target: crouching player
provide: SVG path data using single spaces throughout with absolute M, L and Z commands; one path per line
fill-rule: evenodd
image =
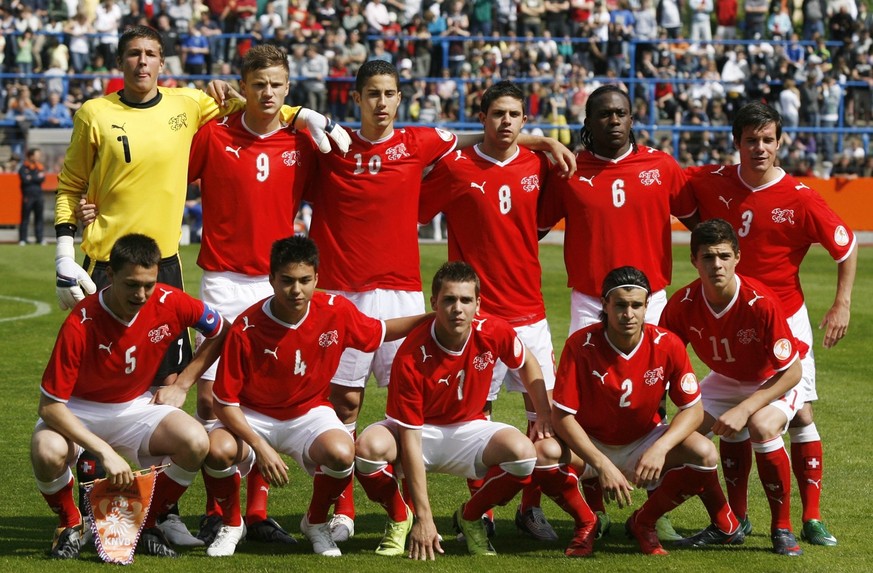
M 161 255 L 157 243 L 150 237 L 133 233 L 122 237 L 112 246 L 107 273 L 109 286 L 79 302 L 64 322 L 42 380 L 39 416 L 31 441 L 31 461 L 38 488 L 60 520 L 50 554 L 57 558 L 77 558 L 83 544 L 82 518 L 73 495 L 73 478 L 70 467 L 84 449 L 93 452 L 106 469 L 106 476 L 115 487 L 131 485 L 134 475 L 124 457 L 144 467 L 170 462 L 170 466 L 157 476 L 152 504 L 139 540 L 137 552 L 153 555 L 174 557 L 175 553 L 156 524 L 156 517 L 173 505 L 195 478 L 208 452 L 208 436 L 199 423 L 181 410 L 187 391 L 217 357 L 224 339 L 223 319 L 208 306 L 173 287 L 156 282 Z M 207 339 L 172 385 L 162 387 L 152 394 L 149 390 L 167 350 L 188 327 L 194 327 Z
M 732 514 L 718 482 L 716 449 L 710 440 L 695 432 L 704 416 L 699 387 L 684 346 L 672 332 L 644 323 L 651 289 L 645 274 L 633 267 L 622 267 L 612 270 L 603 281 L 601 322 L 578 331 L 567 340 L 559 365 L 554 393 L 552 415 L 556 438 L 536 442 L 538 457 L 534 478 L 544 492 L 575 519 L 574 537 L 565 553 L 578 558 L 592 553 L 597 519 L 579 493 L 578 479 L 597 476 L 608 499 L 617 501 L 620 507 L 631 504 L 634 486 L 651 489 L 649 499 L 627 520 L 626 529 L 646 554 L 666 555 L 658 539 L 654 523 L 662 515 L 696 494 L 700 497 L 724 543 L 739 544 L 745 540 L 738 521 Z M 669 424 L 662 423 L 659 408 L 665 390 L 680 410 Z
M 315 553 L 327 556 L 342 555 L 330 535 L 327 512 L 352 478 L 355 450 L 353 441 L 329 403 L 330 380 L 346 347 L 371 353 L 385 341 L 402 338 L 423 316 L 382 321 L 365 316 L 342 296 L 315 291 L 318 278 L 318 251 L 314 242 L 305 237 L 291 237 L 274 242 L 271 253 L 269 278 L 274 294 L 241 313 L 230 330 L 213 389 L 215 412 L 220 422 L 209 434 L 209 452 L 205 466 L 206 488 L 222 507 L 223 525 L 207 550 L 209 556 L 231 556 L 246 533 L 240 511 L 240 478 L 255 462 L 269 483 L 280 487 L 288 483 L 288 467 L 278 453 L 287 454 L 314 477 L 312 500 L 301 522 L 301 531 L 311 542 Z
M 782 438 L 788 424 L 802 405 L 796 388 L 801 376 L 801 359 L 809 347 L 793 336 L 782 311 L 779 299 L 763 284 L 734 272 L 740 258 L 737 236 L 729 223 L 720 219 L 710 219 L 698 225 L 691 234 L 691 260 L 700 278 L 676 292 L 668 302 L 661 320 L 661 325 L 676 333 L 685 344 L 690 344 L 698 356 L 711 370 L 701 383 L 705 417 L 698 431 L 704 434 L 712 431 L 723 442 L 740 442 L 751 438 L 759 475 L 771 509 L 771 537 L 774 552 L 784 555 L 798 555 L 802 552 L 790 527 L 790 488 L 791 466 Z M 728 496 L 732 509 L 743 523 L 744 530 L 749 531 L 747 512 L 747 486 L 737 487 L 728 482 Z M 720 542 L 720 537 L 706 530 L 678 543 L 694 546 Z M 722 457 L 723 470 L 727 479 L 739 464 Z
M 515 427 L 486 420 L 483 412 L 497 359 L 512 370 L 518 370 L 539 416 L 534 430 L 540 438 L 551 435 L 549 406 L 541 369 L 535 357 L 527 351 L 513 328 L 500 318 L 476 315 L 480 305 L 480 281 L 470 265 L 462 262 L 448 262 L 439 269 L 433 279 L 431 304 L 436 316 L 415 328 L 401 345 L 393 363 L 386 410 L 387 419 L 367 427 L 356 443 L 356 474 L 368 497 L 382 505 L 388 513 L 387 531 L 375 553 L 388 556 L 403 555 L 407 535 L 411 531 L 408 557 L 415 559 L 431 559 L 442 550 L 427 493 L 426 473 L 437 472 L 475 479 L 484 478 L 484 485 L 453 514 L 457 531 L 464 534 L 469 552 L 475 555 L 495 555 L 480 517 L 494 506 L 507 504 L 529 481 L 537 458 L 532 442 Z M 396 466 L 399 462 L 410 487 L 415 519 L 398 486 Z

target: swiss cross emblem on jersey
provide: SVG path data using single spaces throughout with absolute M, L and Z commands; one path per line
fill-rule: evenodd
M 656 384 L 660 381 L 664 379 L 664 371 L 663 367 L 659 367 L 648 371 L 644 374 L 643 378 L 646 385 L 651 386 Z
M 521 179 L 521 185 L 522 189 L 526 192 L 531 192 L 540 189 L 540 183 L 538 175 L 534 174 L 534 175 L 527 176 Z
M 750 343 L 755 342 L 759 342 L 760 340 L 757 336 L 755 329 L 752 328 L 748 329 L 742 329 L 737 332 L 737 338 L 740 343 L 744 345 L 752 344 Z
M 148 334 L 149 338 L 152 343 L 157 343 L 164 339 L 164 338 L 172 336 L 168 325 L 164 324 L 155 329 L 151 330 Z
M 411 157 L 407 150 L 405 143 L 401 143 L 397 145 L 386 150 L 386 155 L 389 160 L 398 160 L 405 157 Z
M 334 344 L 338 344 L 338 332 L 335 330 L 323 333 L 319 337 L 319 346 L 326 348 Z
M 186 113 L 182 113 L 170 118 L 168 122 L 169 126 L 172 131 L 178 131 L 184 127 L 188 126 Z
M 784 223 L 795 224 L 794 217 L 794 210 L 789 209 L 774 208 L 771 213 L 773 222 L 779 224 Z
M 295 150 L 291 151 L 287 151 L 283 152 L 282 157 L 284 165 L 289 167 L 299 164 L 300 159 L 299 155 L 299 151 Z
M 646 186 L 650 186 L 656 183 L 660 186 L 662 184 L 660 178 L 660 173 L 658 169 L 651 169 L 653 170 L 644 171 L 639 174 L 639 178 L 642 185 Z
M 489 351 L 475 357 L 473 362 L 475 370 L 480 371 L 485 370 L 489 364 L 494 364 L 495 361 L 491 352 Z

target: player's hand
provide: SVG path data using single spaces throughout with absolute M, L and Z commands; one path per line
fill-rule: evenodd
M 132 470 L 127 462 L 113 450 L 109 447 L 108 451 L 99 456 L 105 470 L 106 478 L 112 486 L 125 488 L 129 486 L 133 483 L 134 477 Z
M 351 138 L 344 128 L 334 121 L 325 117 L 319 113 L 307 108 L 302 108 L 297 116 L 305 122 L 311 137 L 316 144 L 319 150 L 323 153 L 328 153 L 332 150 L 330 140 L 333 140 L 334 144 L 339 152 L 343 154 L 347 153 L 351 144 Z
M 746 412 L 742 405 L 738 405 L 721 415 L 714 423 L 711 430 L 714 434 L 726 438 L 732 438 L 747 425 L 750 414 Z
M 440 544 L 440 538 L 435 525 L 432 519 L 418 519 L 415 522 L 409 535 L 409 545 L 408 558 L 415 560 L 435 560 L 436 553 L 443 554 L 444 552 Z
M 645 488 L 653 484 L 659 480 L 664 466 L 667 452 L 658 447 L 657 443 L 643 453 L 638 462 L 635 468 L 634 483 L 637 487 Z
M 823 340 L 823 346 L 826 348 L 833 348 L 846 334 L 850 318 L 850 309 L 848 305 L 838 304 L 834 304 L 827 312 L 822 319 L 818 327 L 820 330 L 825 328 L 825 334 Z
M 76 207 L 75 212 L 77 220 L 82 223 L 84 227 L 86 227 L 95 221 L 97 217 L 97 209 L 96 204 L 91 203 L 87 203 L 86 198 L 82 197 Z
M 549 438 L 555 436 L 555 433 L 553 429 L 550 416 L 538 416 L 536 421 L 531 424 L 530 429 L 529 437 L 532 442 Z
M 184 405 L 187 395 L 187 391 L 183 390 L 181 387 L 174 384 L 162 386 L 155 391 L 151 403 L 168 405 L 181 409 Z
M 55 262 L 56 266 L 56 292 L 60 310 L 70 310 L 88 294 L 93 294 L 96 290 L 96 285 L 86 271 L 75 262 L 74 256 L 73 237 L 67 236 L 58 237 Z
M 225 108 L 228 99 L 246 99 L 238 92 L 226 81 L 218 79 L 213 79 L 207 86 L 206 93 L 216 101 L 220 108 Z
M 262 446 L 255 448 L 256 462 L 262 475 L 271 485 L 281 487 L 285 485 L 289 482 L 288 473 L 288 466 L 277 452 L 264 441 Z
M 631 493 L 634 489 L 632 485 L 618 468 L 607 459 L 605 465 L 599 473 L 599 480 L 602 488 L 605 501 L 610 502 L 615 500 L 620 508 L 631 505 L 632 501 Z

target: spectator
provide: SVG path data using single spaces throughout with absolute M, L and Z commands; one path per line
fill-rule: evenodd
M 327 90 L 325 79 L 330 74 L 330 65 L 326 56 L 320 52 L 318 45 L 313 42 L 306 46 L 304 59 L 299 73 L 304 77 L 303 86 L 306 96 L 307 107 L 314 110 L 325 110 L 327 101 Z
M 283 25 L 281 16 L 276 11 L 276 5 L 272 2 L 268 2 L 264 8 L 264 13 L 260 15 L 258 20 L 260 24 L 262 34 L 266 37 L 274 36 L 276 29 L 281 28 Z
M 34 222 L 34 229 L 36 244 L 46 245 L 43 232 L 44 227 L 43 220 L 44 202 L 42 184 L 45 179 L 45 169 L 41 161 L 41 151 L 37 148 L 29 148 L 26 157 L 19 170 L 20 183 L 22 196 L 21 219 L 19 230 L 19 245 L 26 245 L 28 240 L 28 231 L 29 223 L 32 213 Z
M 182 75 L 183 71 L 181 60 L 179 55 L 180 43 L 179 35 L 175 29 L 171 24 L 170 19 L 166 14 L 160 14 L 157 19 L 157 24 L 156 28 L 161 38 L 164 60 L 164 69 L 165 73 L 176 76 Z
M 190 0 L 173 0 L 166 9 L 166 13 L 178 34 L 184 34 L 188 32 L 188 29 L 194 18 L 194 13 Z
M 681 32 L 681 14 L 678 0 L 659 0 L 657 7 L 657 17 L 659 25 L 666 33 L 669 39 L 674 39 L 678 38 Z
M 787 5 L 783 4 L 777 11 L 773 11 L 769 17 L 767 23 L 767 28 L 771 38 L 775 41 L 785 40 L 791 37 L 793 33 L 793 25 L 789 14 Z
M 184 58 L 184 69 L 186 74 L 193 75 L 201 75 L 208 73 L 207 62 L 210 52 L 209 43 L 208 39 L 204 36 L 200 28 L 191 23 L 188 27 L 188 34 L 182 42 L 182 51 Z
M 795 128 L 799 125 L 800 113 L 800 92 L 793 78 L 784 80 L 783 88 L 779 95 L 779 104 L 780 104 L 783 126 L 790 132 L 791 128 Z
M 367 25 L 369 34 L 378 34 L 382 32 L 383 28 L 390 23 L 389 16 L 389 12 L 387 6 L 380 0 L 369 0 L 365 6 L 363 14 Z
M 518 15 L 521 11 L 520 6 L 522 0 L 496 0 L 497 24 L 497 31 L 503 36 L 508 36 L 516 33 L 518 24 Z
M 10 96 L 6 118 L 18 122 L 19 124 L 34 125 L 38 119 L 39 108 L 33 102 L 30 96 L 30 89 L 25 85 L 21 85 L 10 89 Z
M 98 43 L 98 52 L 102 57 L 104 62 L 114 62 L 118 43 L 119 33 L 119 27 L 121 23 L 122 15 L 121 9 L 114 0 L 103 0 L 97 6 L 95 12 L 95 18 L 93 23 L 94 31 L 99 34 Z
M 836 126 L 839 119 L 839 108 L 843 95 L 843 90 L 836 80 L 833 76 L 827 76 L 821 89 L 821 127 L 832 127 Z M 832 133 L 822 133 L 823 161 L 832 162 L 834 158 L 835 142 L 836 135 Z
M 47 101 L 43 103 L 39 111 L 36 126 L 43 127 L 69 128 L 73 126 L 72 118 L 68 109 L 61 101 L 61 97 L 59 92 L 51 91 Z
M 802 5 L 803 22 L 802 37 L 805 42 L 814 39 L 816 36 L 824 38 L 825 32 L 826 0 L 803 0 Z
M 28 76 L 34 73 L 34 35 L 32 30 L 27 28 L 22 35 L 16 38 L 17 50 L 15 58 L 15 65 L 18 73 Z
M 692 13 L 690 37 L 691 42 L 709 41 L 712 39 L 711 20 L 711 14 L 713 11 L 713 0 L 691 0 Z
M 84 71 L 90 59 L 90 41 L 87 35 L 94 32 L 93 28 L 88 21 L 86 15 L 82 12 L 77 12 L 74 18 L 65 24 L 64 30 L 68 38 L 71 61 L 74 72 L 78 74 Z
M 716 0 L 716 21 L 717 25 L 716 32 L 716 39 L 721 40 L 732 40 L 736 39 L 736 31 L 738 4 L 737 0 Z
M 745 12 L 745 34 L 744 38 L 748 40 L 755 39 L 762 39 L 765 34 L 765 26 L 769 4 L 769 0 L 745 0 L 744 8 Z
M 519 6 L 518 29 L 518 36 L 525 36 L 529 31 L 534 37 L 542 35 L 543 23 L 542 19 L 545 13 L 545 4 L 544 0 L 520 0 Z
M 568 12 L 570 8 L 570 4 L 569 0 L 544 0 L 544 17 L 546 30 L 548 30 L 553 37 L 558 38 L 565 36 L 569 33 L 568 20 Z

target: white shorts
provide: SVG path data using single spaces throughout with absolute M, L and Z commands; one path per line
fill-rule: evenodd
M 389 384 L 391 367 L 395 355 L 403 339 L 385 342 L 373 353 L 366 353 L 347 348 L 343 353 L 339 365 L 330 383 L 348 387 L 363 388 L 371 373 L 375 375 L 378 385 L 383 388 Z M 403 291 L 376 289 L 371 291 L 361 292 L 327 291 L 347 297 L 363 314 L 382 320 L 423 314 L 425 310 L 423 293 L 418 291 Z
M 758 389 L 760 385 L 741 382 L 711 371 L 700 383 L 700 388 L 705 412 L 717 419 L 726 412 L 739 404 Z M 786 422 L 784 430 L 803 404 L 797 387 L 790 390 L 769 404 L 783 413 L 786 417 Z
M 335 429 L 348 433 L 332 408 L 325 406 L 318 406 L 302 416 L 288 420 L 279 420 L 248 408 L 240 407 L 250 427 L 266 441 L 275 450 L 291 457 L 312 476 L 317 468 L 317 464 L 309 457 L 309 450 L 314 440 L 324 432 Z M 220 421 L 216 423 L 216 427 L 225 427 Z
M 669 428 L 668 424 L 662 423 L 654 428 L 646 435 L 626 445 L 607 445 L 589 436 L 592 442 L 625 476 L 630 481 L 634 480 L 637 463 L 642 456 Z M 598 476 L 598 472 L 591 466 L 587 464 L 580 479 L 590 479 Z
M 586 327 L 600 322 L 600 314 L 603 309 L 600 297 L 590 296 L 574 289 L 571 293 L 571 306 L 570 315 L 571 321 L 569 335 Z M 657 325 L 667 302 L 666 290 L 662 289 L 653 293 L 650 298 L 646 312 L 645 323 Z
M 269 277 L 265 275 L 254 276 L 230 272 L 217 272 L 205 271 L 201 279 L 200 297 L 203 302 L 211 306 L 230 324 L 245 310 L 257 302 L 273 294 L 273 289 L 269 282 Z M 212 381 L 215 380 L 219 359 L 214 362 L 200 378 Z M 204 336 L 196 331 L 196 343 L 198 347 L 203 342 Z
M 813 336 L 807 308 L 804 303 L 796 313 L 787 319 L 788 324 L 791 331 L 794 336 L 808 345 L 809 349 L 807 354 L 801 361 L 802 373 L 801 380 L 796 387 L 799 393 L 802 402 L 812 402 L 818 399 L 816 387 L 816 370 L 813 349 Z
M 475 420 L 457 424 L 441 426 L 425 424 L 422 429 L 422 455 L 426 472 L 442 473 L 470 479 L 479 479 L 485 476 L 489 468 L 482 461 L 485 449 L 493 436 L 498 432 L 507 428 L 517 429 L 507 424 L 485 420 Z M 381 420 L 378 424 L 387 428 L 399 443 L 399 424 L 391 420 Z M 394 469 L 402 474 L 401 468 Z
M 555 359 L 550 330 L 547 320 L 544 319 L 533 324 L 514 328 L 520 339 L 537 360 L 543 372 L 543 377 L 547 391 L 553 390 L 555 382 Z M 504 363 L 498 360 L 494 367 L 490 390 L 488 396 L 489 401 L 495 401 L 503 384 L 509 392 L 526 392 L 518 371 L 510 371 Z
M 89 401 L 71 397 L 66 404 L 71 413 L 83 423 L 87 429 L 109 444 L 118 454 L 143 468 L 162 464 L 166 456 L 152 456 L 149 449 L 149 442 L 154 432 L 167 415 L 181 410 L 171 406 L 150 403 L 153 397 L 150 391 L 126 403 L 106 403 Z M 43 419 L 39 419 L 35 428 L 47 427 Z M 79 446 L 79 454 L 83 449 Z

